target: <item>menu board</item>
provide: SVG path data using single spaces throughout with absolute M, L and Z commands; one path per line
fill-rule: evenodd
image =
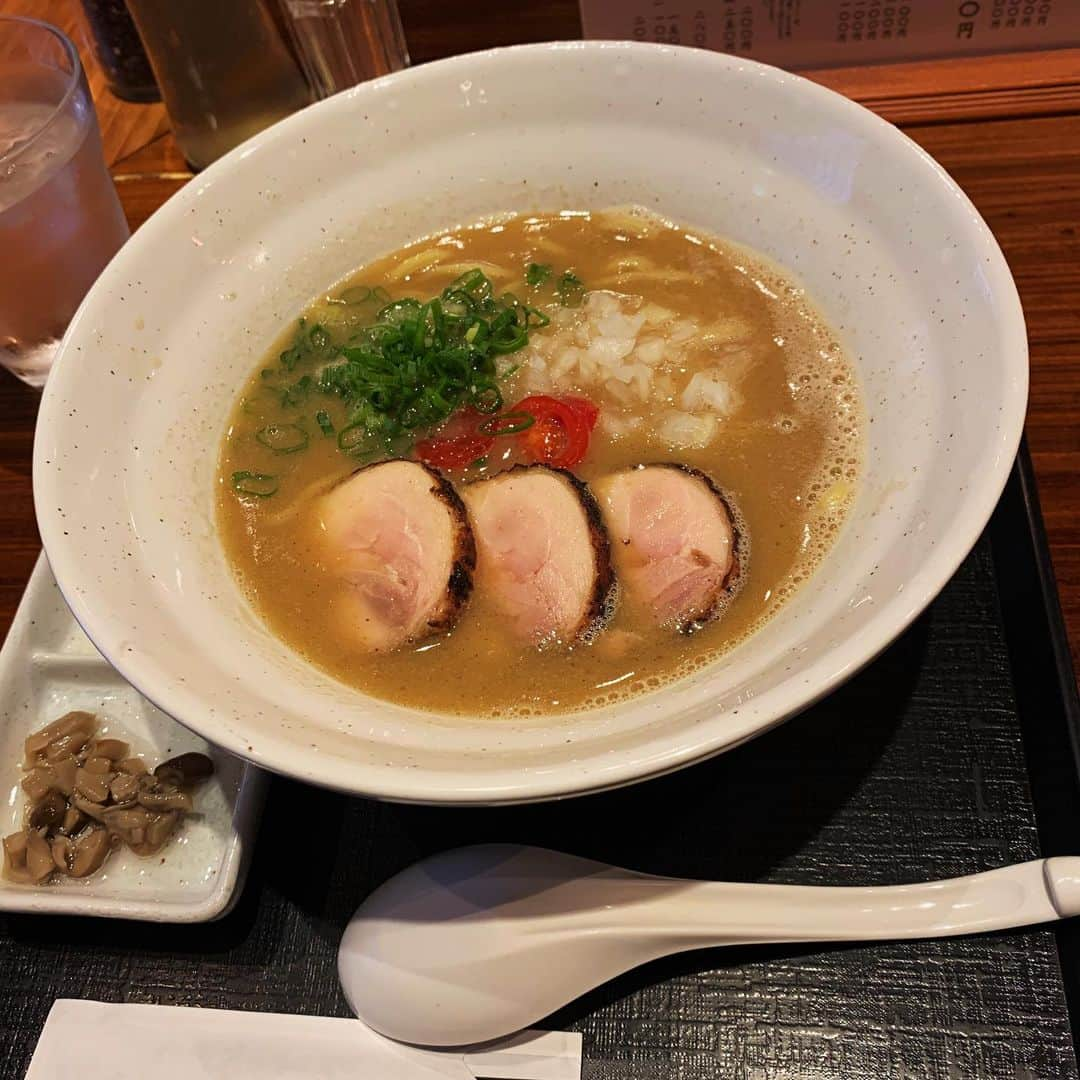
M 580 0 L 586 38 L 637 40 L 690 45 L 751 57 L 788 68 L 839 66 L 1080 45 L 1080 0 L 695 0 Z

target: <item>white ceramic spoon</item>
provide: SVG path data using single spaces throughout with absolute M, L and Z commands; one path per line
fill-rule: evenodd
M 347 928 L 339 951 L 339 974 L 348 1003 L 366 1023 L 391 1038 L 420 1045 L 453 1046 L 489 1041 L 531 1025 L 589 990 L 642 963 L 680 951 L 734 944 L 924 938 L 964 934 L 1037 924 L 1080 913 L 1080 856 L 1034 861 L 961 878 L 922 884 L 858 888 L 703 882 L 654 877 L 547 850 L 509 845 L 482 845 L 450 851 L 421 861 L 387 881 L 360 906 Z

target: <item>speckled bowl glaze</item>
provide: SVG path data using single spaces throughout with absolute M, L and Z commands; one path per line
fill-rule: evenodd
M 1028 387 L 1025 330 L 1016 290 L 998 246 L 967 198 L 932 160 L 891 126 L 828 90 L 769 67 L 700 51 L 636 44 L 574 43 L 517 48 L 459 57 L 378 80 L 322 102 L 265 131 L 198 176 L 136 233 L 97 282 L 67 333 L 41 407 L 33 465 L 38 520 L 54 573 L 72 610 L 98 648 L 146 697 L 205 737 L 266 767 L 350 792 L 401 800 L 470 804 L 533 800 L 614 786 L 673 769 L 732 747 L 793 715 L 847 679 L 898 635 L 941 589 L 981 532 L 1002 489 L 1020 437 Z M 218 446 L 239 387 L 280 331 L 310 299 L 364 261 L 432 230 L 505 210 L 596 207 L 633 202 L 760 249 L 798 275 L 842 335 L 861 372 L 869 420 L 864 478 L 850 520 L 815 577 L 760 633 L 696 676 L 615 708 L 513 724 L 426 715 L 367 698 L 312 667 L 264 628 L 237 587 L 217 540 L 213 506 Z

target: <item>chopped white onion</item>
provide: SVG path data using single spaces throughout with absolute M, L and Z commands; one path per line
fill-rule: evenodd
M 665 344 L 661 338 L 651 337 L 638 343 L 633 354 L 635 359 L 650 366 L 656 366 L 664 358 Z
M 637 417 L 634 426 L 651 427 L 655 416 L 660 414 L 656 437 L 674 447 L 706 446 L 717 434 L 717 418 L 730 416 L 741 404 L 735 386 L 753 359 L 746 345 L 733 345 L 731 338 L 746 328 L 739 317 L 720 317 L 707 325 L 637 296 L 598 288 L 586 294 L 583 304 L 576 308 L 555 308 L 548 332 L 534 336 L 521 357 L 524 384 L 533 392 L 576 392 L 594 395 L 604 417 L 610 409 L 617 414 L 619 430 L 626 432 L 627 417 Z M 717 367 L 686 379 L 687 354 L 704 344 L 711 345 Z
M 737 403 L 736 395 L 728 381 L 716 372 L 697 372 L 689 381 L 680 398 L 681 407 L 689 412 L 708 411 L 724 417 L 731 415 L 735 410 Z
M 668 333 L 669 339 L 675 343 L 683 343 L 696 335 L 698 331 L 697 323 L 691 319 L 683 319 L 674 323 L 671 327 Z
M 666 322 L 674 317 L 674 312 L 653 302 L 649 302 L 642 307 L 640 313 L 647 324 L 656 325 Z
M 657 438 L 675 449 L 703 448 L 711 442 L 716 433 L 717 421 L 715 417 L 710 415 L 701 416 L 682 412 L 671 411 L 662 415 L 656 429 Z

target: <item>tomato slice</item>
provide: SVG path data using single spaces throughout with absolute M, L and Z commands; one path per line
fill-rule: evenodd
M 534 424 L 519 435 L 522 448 L 532 460 L 561 468 L 567 468 L 579 463 L 587 452 L 592 423 L 585 408 L 577 403 L 585 399 L 574 399 L 575 403 L 545 395 L 534 395 L 521 400 L 513 408 L 513 412 L 526 412 L 534 418 Z
M 583 418 L 590 433 L 594 428 L 598 419 L 600 410 L 592 401 L 584 397 L 573 395 L 563 395 L 559 399 L 577 412 Z
M 587 451 L 591 434 L 599 415 L 599 408 L 585 397 L 534 395 L 523 399 L 506 413 L 494 418 L 484 416 L 471 408 L 462 409 L 448 420 L 439 430 L 436 436 L 417 441 L 415 451 L 420 460 L 437 467 L 464 468 L 491 452 L 496 439 L 516 435 L 523 452 L 531 460 L 564 469 L 580 463 Z M 518 420 L 518 413 L 532 419 L 531 425 L 521 432 L 500 429 L 499 420 Z M 486 434 L 484 424 L 496 433 Z
M 494 437 L 477 433 L 477 426 L 485 418 L 475 410 L 468 408 L 459 411 L 440 428 L 436 436 L 418 441 L 415 445 L 415 451 L 420 460 L 435 467 L 448 468 L 464 468 L 488 454 L 494 445 Z
M 494 441 L 491 437 L 474 435 L 443 439 L 438 438 L 419 440 L 415 446 L 416 452 L 421 461 L 437 467 L 448 468 L 466 467 L 489 453 Z

